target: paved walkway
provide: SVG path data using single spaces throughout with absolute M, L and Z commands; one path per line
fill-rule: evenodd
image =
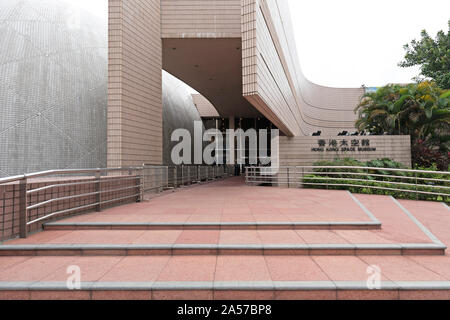
M 23 239 L 13 240 L 0 245 L 0 298 L 38 299 L 45 298 L 108 299 L 112 298 L 153 299 L 193 298 L 212 299 L 355 299 L 359 298 L 394 299 L 424 299 L 431 298 L 450 299 L 450 256 L 446 247 L 450 242 L 450 213 L 448 207 L 440 203 L 397 200 L 386 196 L 357 195 L 344 191 L 293 189 L 245 186 L 239 177 L 191 187 L 168 193 L 139 204 L 133 204 L 75 217 L 48 224 L 46 230 Z M 81 271 L 82 289 L 73 291 L 66 288 L 68 266 L 78 266 Z M 367 282 L 372 270 L 380 270 L 381 289 L 369 290 Z

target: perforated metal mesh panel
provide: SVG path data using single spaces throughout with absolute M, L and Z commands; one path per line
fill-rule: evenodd
M 107 22 L 100 22 L 94 17 L 69 5 L 63 0 L 0 0 L 0 176 L 4 176 L 49 169 L 100 167 L 106 166 L 106 119 L 107 97 Z

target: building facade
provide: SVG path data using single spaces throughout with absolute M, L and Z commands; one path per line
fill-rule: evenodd
M 0 6 L 0 177 L 50 169 L 140 166 L 144 164 L 171 164 L 171 133 L 177 128 L 186 128 L 192 133 L 195 121 L 203 120 L 205 128 L 231 129 L 276 128 L 280 130 L 280 154 L 276 155 L 281 164 L 310 164 L 319 159 L 331 159 L 337 157 L 353 157 L 362 160 L 388 156 L 410 166 L 409 140 L 404 137 L 384 137 L 370 138 L 375 148 L 351 149 L 346 148 L 315 151 L 320 139 L 332 144 L 340 131 L 354 131 L 356 115 L 353 111 L 364 91 L 360 88 L 329 88 L 312 83 L 302 75 L 286 0 L 108 0 L 108 21 L 104 22 L 60 0 L 3 0 Z M 192 96 L 186 84 L 201 94 Z M 322 136 L 318 139 L 310 134 L 319 131 Z
M 109 76 L 108 99 L 108 166 L 137 165 L 144 162 L 158 164 L 163 160 L 161 118 L 162 110 L 160 69 L 166 70 L 199 92 L 204 97 L 194 96 L 195 103 L 206 118 L 215 117 L 232 128 L 243 119 L 265 119 L 281 131 L 283 148 L 295 147 L 299 138 L 309 136 L 319 130 L 323 136 L 335 136 L 342 131 L 353 131 L 356 118 L 354 110 L 364 92 L 363 88 L 332 88 L 320 86 L 310 82 L 303 74 L 299 64 L 287 1 L 278 0 L 109 0 Z M 389 154 L 391 138 L 378 138 L 377 143 L 383 145 L 381 153 L 344 152 L 344 155 L 364 159 Z M 398 159 L 410 166 L 410 161 L 402 149 Z M 337 156 L 332 153 L 323 153 L 320 158 Z M 312 162 L 316 155 L 309 150 L 308 157 Z M 313 139 L 308 144 L 314 144 Z

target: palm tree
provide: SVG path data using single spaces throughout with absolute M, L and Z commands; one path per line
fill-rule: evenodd
M 412 144 L 425 143 L 429 148 L 436 149 L 448 160 L 448 156 L 450 137 L 450 90 L 441 90 L 432 82 L 426 81 L 418 84 L 400 85 L 388 85 L 379 89 L 375 92 L 371 93 L 367 93 L 361 98 L 361 102 L 355 110 L 358 115 L 356 126 L 360 131 L 367 131 L 374 134 L 389 134 L 410 135 Z

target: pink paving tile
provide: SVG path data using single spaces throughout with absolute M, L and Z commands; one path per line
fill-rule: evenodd
M 263 256 L 218 256 L 215 277 L 215 281 L 270 281 L 271 277 L 264 258 Z
M 219 238 L 220 230 L 184 230 L 180 235 L 176 241 L 176 243 L 181 244 L 218 244 Z
M 43 281 L 66 281 L 70 274 L 67 272 L 69 266 L 76 266 L 80 268 L 81 274 L 81 281 L 97 281 L 101 278 L 125 257 L 74 257 L 74 259 L 68 262 L 47 276 L 40 280 Z
M 314 256 L 313 259 L 317 264 L 326 274 L 331 280 L 336 281 L 366 281 L 370 274 L 367 273 L 368 264 L 367 264 L 357 257 L 347 256 Z M 386 278 L 382 278 L 382 280 L 386 280 Z
M 219 223 L 221 220 L 221 214 L 214 214 L 209 215 L 203 214 L 194 214 L 196 215 L 191 215 L 186 221 L 186 222 L 191 223 L 200 222 L 204 222 Z
M 233 215 L 251 215 L 252 213 L 252 212 L 249 207 L 245 206 L 239 207 L 239 206 L 237 207 L 224 207 L 222 212 L 224 216 Z
M 436 273 L 450 281 L 450 255 L 444 256 L 409 256 L 408 258 L 412 260 L 417 263 L 423 267 Z
M 135 244 L 173 244 L 178 238 L 182 232 L 181 230 L 154 230 L 150 231 L 144 231 L 141 236 L 135 239 L 132 243 Z
M 319 221 L 329 221 L 329 219 L 328 218 L 322 219 L 321 217 L 314 214 L 308 214 L 304 213 L 306 214 L 284 214 L 286 218 L 287 221 L 294 222 L 301 222 L 312 221 L 314 222 Z
M 266 206 L 262 207 L 250 207 L 250 209 L 253 215 L 280 215 L 281 213 L 277 208 Z
M 448 246 L 450 246 L 450 211 L 440 203 L 436 202 L 426 201 L 421 201 L 401 200 L 400 203 L 407 209 L 423 224 L 437 237 Z
M 407 257 L 397 256 L 361 256 L 360 258 L 368 264 L 371 265 L 377 265 L 385 276 L 394 281 L 445 281 L 445 278 L 432 271 L 425 268 Z
M 76 230 L 68 233 L 53 240 L 48 241 L 45 243 L 60 244 L 74 243 L 83 244 L 126 244 L 131 243 L 141 236 L 145 231 L 139 230 Z M 47 232 L 56 232 L 54 231 L 44 231 Z
M 388 225 L 386 226 L 383 225 L 381 231 L 375 231 L 379 237 L 383 238 L 389 243 L 432 243 L 431 239 L 425 236 L 425 234 L 419 235 L 412 233 L 411 235 L 406 233 L 397 226 Z
M 36 281 L 40 280 L 49 275 L 53 273 L 60 268 L 69 265 L 71 265 L 74 260 L 74 257 L 34 257 L 34 258 L 26 260 L 16 265 L 12 268 L 0 271 L 0 281 Z
M 13 256 L 11 257 L 0 257 L 0 270 L 3 271 L 8 269 L 9 268 L 13 268 L 14 266 L 19 264 L 29 259 L 31 259 L 31 257 L 17 257 Z
M 221 230 L 220 232 L 219 243 L 224 244 L 260 244 L 261 240 L 257 231 L 255 230 Z
M 29 244 L 36 243 L 46 243 L 50 241 L 54 240 L 71 232 L 72 231 L 59 231 L 43 232 L 39 232 L 35 234 L 29 235 L 28 238 L 22 239 L 16 239 L 6 242 L 6 244 L 11 245 Z
M 255 221 L 253 215 L 249 214 L 223 214 L 221 218 L 221 221 L 224 222 L 253 222 Z
M 257 232 L 263 244 L 300 244 L 304 243 L 301 237 L 293 230 L 258 230 Z
M 333 231 L 327 230 L 296 230 L 296 233 L 303 239 L 305 243 L 312 244 L 336 244 L 349 243 L 345 239 L 341 237 Z
M 167 223 L 181 223 L 186 222 L 186 221 L 190 216 L 190 214 L 163 214 L 165 215 L 160 215 L 152 222 Z
M 236 197 L 234 200 L 225 202 L 223 204 L 223 208 L 226 209 L 247 208 L 249 208 L 248 203 L 246 200 L 236 200 Z
M 216 256 L 172 256 L 158 277 L 157 281 L 214 281 L 214 274 L 216 266 Z
M 277 213 L 279 214 L 254 214 L 254 220 L 257 222 L 289 222 L 289 220 L 285 215 L 281 214 Z
M 378 235 L 378 234 L 383 232 L 364 230 L 336 230 L 335 233 L 339 236 L 344 239 L 348 242 L 354 244 L 374 244 L 393 243 L 393 241 L 390 241 Z
M 308 210 L 304 210 L 306 209 L 300 207 L 297 207 L 293 208 L 278 208 L 279 212 L 288 216 L 291 215 L 306 215 L 311 214 L 313 213 Z
M 192 214 L 197 215 L 216 215 L 221 216 L 223 211 L 222 207 L 218 206 L 220 207 L 215 206 L 215 207 L 206 208 L 202 207 L 196 208 L 195 212 Z
M 310 257 L 304 256 L 264 256 L 271 276 L 273 281 L 326 281 L 330 279 L 326 275 Z
M 117 263 L 99 279 L 99 281 L 114 282 L 136 282 L 140 281 L 147 282 L 156 280 L 160 274 L 162 270 L 166 265 L 170 258 L 170 256 L 129 256 L 124 258 L 118 263 Z
M 188 216 L 195 213 L 196 209 L 195 207 L 190 207 L 188 206 L 190 205 L 185 203 L 182 207 L 177 207 L 169 208 L 163 211 L 162 213 L 165 215 L 183 215 Z
M 381 221 L 383 225 L 382 227 L 385 232 L 389 233 L 389 239 L 398 242 L 407 242 L 412 240 L 422 240 L 419 242 L 429 242 L 429 239 L 415 223 L 400 209 L 390 197 L 386 196 L 379 196 L 356 194 L 356 198 Z

